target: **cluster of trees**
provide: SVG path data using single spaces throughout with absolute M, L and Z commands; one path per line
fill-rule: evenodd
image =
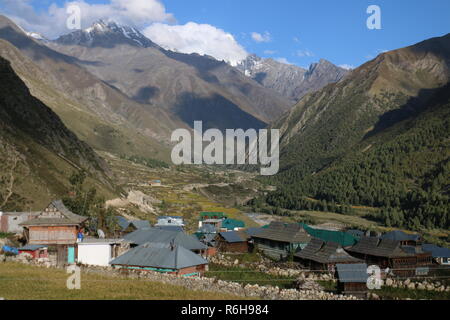
M 318 173 L 311 174 L 301 166 L 291 167 L 272 182 L 278 186 L 277 191 L 268 194 L 264 199 L 268 204 L 288 209 L 332 211 L 336 212 L 350 205 L 361 205 L 380 208 L 379 220 L 389 226 L 404 227 L 415 230 L 423 228 L 450 228 L 450 105 L 447 104 L 433 110 L 425 112 L 419 118 L 401 123 L 375 137 L 369 138 L 365 144 L 359 147 L 360 151 L 353 151 L 323 167 Z M 315 203 L 305 200 L 307 196 L 321 201 Z M 344 206 L 332 205 L 336 203 Z
M 87 189 L 85 183 L 86 179 L 86 175 L 85 171 L 79 171 L 72 174 L 69 180 L 71 187 L 70 195 L 63 198 L 63 202 L 67 208 L 78 215 L 91 217 L 90 218 L 87 223 L 87 227 L 89 231 L 95 233 L 100 229 L 108 235 L 112 235 L 119 229 L 115 211 L 112 207 L 107 208 L 105 204 L 105 198 L 97 194 L 97 190 L 93 187 Z

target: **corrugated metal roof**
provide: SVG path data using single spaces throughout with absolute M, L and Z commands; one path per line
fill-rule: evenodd
M 222 222 L 221 227 L 221 228 L 225 228 L 229 230 L 233 230 L 237 228 L 243 228 L 245 227 L 245 223 L 242 221 L 234 219 L 226 219 Z
M 285 242 L 290 243 L 308 243 L 311 238 L 301 225 L 297 224 L 288 224 L 280 222 L 271 222 L 271 224 L 261 232 L 254 236 L 254 238 L 267 239 L 275 241 Z
M 141 245 L 145 243 L 151 242 L 156 243 L 170 243 L 172 240 L 176 244 L 180 245 L 189 250 L 202 250 L 207 249 L 207 246 L 203 244 L 196 238 L 192 236 L 188 235 L 183 232 L 179 232 L 163 230 L 156 228 L 146 228 L 144 229 L 139 229 L 125 236 L 124 235 L 124 239 L 136 244 Z
M 382 239 L 374 237 L 362 237 L 358 243 L 352 247 L 347 249 L 350 252 L 364 254 L 381 257 L 387 257 L 391 258 L 396 257 L 405 257 L 413 255 L 410 254 L 401 249 L 400 242 L 388 239 Z
M 339 281 L 345 283 L 350 283 L 354 282 L 359 283 L 366 283 L 368 279 L 367 264 L 363 263 L 361 264 L 337 264 L 336 267 Z
M 295 256 L 302 259 L 309 260 L 324 264 L 333 263 L 355 263 L 362 262 L 362 260 L 353 257 L 348 254 L 339 244 L 330 242 L 326 242 L 320 239 L 314 238 L 304 249 L 296 253 L 295 252 Z
M 123 230 L 127 229 L 129 226 L 130 222 L 125 218 L 121 216 L 116 216 L 116 219 L 118 224 L 121 228 Z
M 164 225 L 160 226 L 156 226 L 154 227 L 162 230 L 178 232 L 184 232 L 183 227 L 175 225 Z
M 200 256 L 185 248 L 179 245 L 172 246 L 171 244 L 163 243 L 146 243 L 135 248 L 129 251 L 110 262 L 111 265 L 133 266 L 142 267 L 149 267 L 165 269 L 173 269 L 177 270 L 194 266 L 208 264 L 208 261 L 204 259 Z
M 423 251 L 431 253 L 433 258 L 450 258 L 450 249 L 448 248 L 440 247 L 436 245 L 430 244 L 423 244 L 422 247 Z
M 306 231 L 312 237 L 320 239 L 326 242 L 330 242 L 337 243 L 345 247 L 354 245 L 358 240 L 358 238 L 354 236 L 349 233 L 339 231 L 335 231 L 318 229 L 313 228 L 305 224 L 301 223 L 300 224 Z
M 78 225 L 87 220 L 88 217 L 78 215 L 72 212 L 65 206 L 61 200 L 57 200 L 50 203 L 48 207 L 52 206 L 62 214 L 65 218 L 48 218 L 37 216 L 39 217 L 24 222 L 18 225 L 24 226 L 41 225 L 55 226 L 58 225 Z
M 20 251 L 33 251 L 44 248 L 48 248 L 47 247 L 46 245 L 27 245 L 25 246 L 17 249 Z
M 243 237 L 243 236 L 240 232 L 234 231 L 230 231 L 228 232 L 220 232 L 219 235 L 224 238 L 226 242 L 232 243 L 243 242 L 247 241 L 247 237 Z
M 129 223 L 138 229 L 150 228 L 151 226 L 149 221 L 145 220 L 134 220 Z
M 395 231 L 388 232 L 381 236 L 381 239 L 387 239 L 397 241 L 420 241 L 421 237 L 420 235 L 416 234 L 408 234 L 402 231 L 398 230 L 393 230 Z

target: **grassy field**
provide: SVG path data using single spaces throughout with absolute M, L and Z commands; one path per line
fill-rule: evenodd
M 141 280 L 134 280 L 123 278 L 105 277 L 89 274 L 82 274 L 81 279 L 81 290 L 68 290 L 66 287 L 66 282 L 68 275 L 63 270 L 55 269 L 47 269 L 19 264 L 11 263 L 0 263 L 0 297 L 10 300 L 131 300 L 228 300 L 243 299 L 243 298 L 225 294 L 193 291 L 186 289 L 182 287 Z

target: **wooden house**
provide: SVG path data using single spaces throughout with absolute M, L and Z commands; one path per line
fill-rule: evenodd
M 436 263 L 440 265 L 444 265 L 449 266 L 450 264 L 450 249 L 441 247 L 431 244 L 423 244 L 422 246 L 422 250 L 431 254 L 434 261 Z
M 287 258 L 290 254 L 294 254 L 299 248 L 302 249 L 311 241 L 311 237 L 300 224 L 289 224 L 281 222 L 273 222 L 266 228 L 265 228 L 259 233 L 253 236 L 252 237 L 255 247 L 266 255 L 275 259 L 279 259 L 281 260 Z
M 320 270 L 334 272 L 336 264 L 348 264 L 363 263 L 363 261 L 352 256 L 345 251 L 343 247 L 336 243 L 332 242 L 326 242 L 320 239 L 314 238 L 304 249 L 299 251 L 294 254 L 294 260 L 300 263 L 302 266 L 311 270 Z
M 340 294 L 348 295 L 352 295 L 360 298 L 364 298 L 368 291 L 367 281 L 369 276 L 367 272 L 368 266 L 364 262 L 359 264 L 336 264 L 336 276 L 338 280 L 337 288 Z
M 216 241 L 216 246 L 219 251 L 224 252 L 239 253 L 243 253 L 252 252 L 254 248 L 252 237 L 260 233 L 265 229 L 262 228 L 250 228 L 245 230 L 235 231 L 221 232 L 217 234 Z
M 249 245 L 248 241 L 250 237 L 244 232 L 232 231 L 228 232 L 221 232 L 217 235 L 216 240 L 216 245 L 218 250 L 222 252 L 241 253 L 245 253 L 249 252 Z
M 372 237 L 363 237 L 355 246 L 345 249 L 354 257 L 364 260 L 370 265 L 376 265 L 383 269 L 388 268 L 396 275 L 401 276 L 414 276 L 417 268 L 430 266 L 432 262 L 431 254 L 420 250 L 412 252 L 401 246 L 400 241 L 397 241 L 389 239 L 383 239 Z
M 76 257 L 76 244 L 84 223 L 88 218 L 81 216 L 75 214 L 65 207 L 62 201 L 58 200 L 53 202 L 37 216 L 20 224 L 24 229 L 24 237 L 29 245 L 46 245 L 51 249 L 57 250 L 57 258 L 58 264 L 70 264 L 75 263 Z
M 379 238 L 383 239 L 387 239 L 399 242 L 401 246 L 419 246 L 422 242 L 423 241 L 422 237 L 418 234 L 409 234 L 399 230 L 395 230 L 384 234 Z
M 183 276 L 201 276 L 207 271 L 208 261 L 200 256 L 181 246 L 173 243 L 158 243 L 146 243 L 130 250 L 117 258 L 111 261 L 111 265 L 116 268 L 136 270 L 151 271 L 172 274 Z

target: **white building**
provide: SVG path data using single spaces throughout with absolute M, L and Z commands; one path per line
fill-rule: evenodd
M 124 245 L 125 243 L 123 239 L 85 239 L 81 242 L 77 243 L 78 248 L 77 261 L 78 263 L 86 265 L 101 266 L 109 266 L 110 261 L 114 259 L 120 255 L 124 252 Z
M 185 226 L 183 217 L 177 216 L 160 216 L 159 218 L 158 216 L 158 221 L 156 225 L 154 225 L 158 227 L 165 226 L 176 226 L 183 227 Z

